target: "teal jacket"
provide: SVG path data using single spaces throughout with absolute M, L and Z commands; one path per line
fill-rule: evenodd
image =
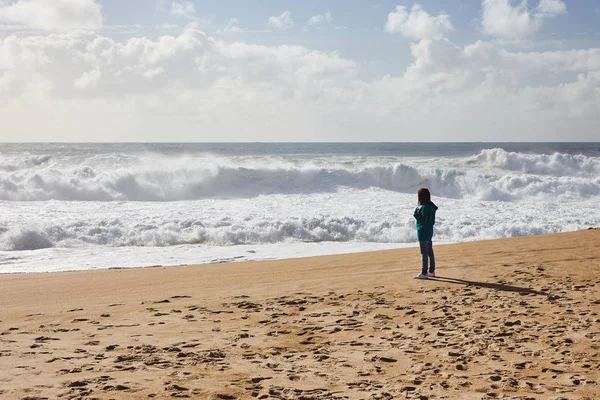
M 422 205 L 416 209 L 413 215 L 416 219 L 417 235 L 419 241 L 428 241 L 432 240 L 433 234 L 433 229 L 435 222 L 435 218 L 436 212 L 438 208 L 433 202 L 426 204 Z

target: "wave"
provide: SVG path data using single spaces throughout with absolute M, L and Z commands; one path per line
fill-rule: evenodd
M 264 195 L 282 194 L 297 195 L 337 191 L 341 188 L 364 190 L 375 188 L 403 193 L 414 193 L 419 187 L 428 186 L 436 195 L 448 198 L 511 201 L 552 196 L 557 199 L 574 199 L 600 196 L 600 158 L 562 154 L 546 155 L 513 153 L 498 149 L 490 149 L 465 159 L 413 160 L 349 158 L 343 159 L 286 159 L 278 157 L 256 157 L 222 158 L 212 156 L 192 157 L 168 157 L 152 154 L 136 157 L 112 154 L 98 158 L 58 160 L 50 156 L 25 157 L 20 160 L 0 160 L 0 200 L 13 201 L 39 201 L 52 200 L 77 201 L 180 201 L 216 198 L 249 198 Z
M 52 159 L 52 155 L 32 155 L 24 155 L 26 156 L 14 157 L 8 157 L 0 158 L 0 171 L 13 171 L 27 169 L 33 167 L 39 166 L 48 163 Z
M 323 212 L 337 215 L 285 216 L 290 212 L 275 216 L 265 201 L 249 212 L 243 210 L 242 203 L 235 201 L 226 208 L 202 214 L 201 207 L 191 212 L 185 204 L 178 205 L 164 215 L 158 207 L 138 209 L 123 206 L 113 210 L 108 216 L 98 218 L 94 215 L 104 207 L 84 207 L 74 220 L 60 220 L 69 206 L 60 207 L 54 214 L 33 222 L 13 216 L 11 222 L 0 229 L 0 250 L 9 251 L 35 250 L 50 248 L 113 247 L 163 247 L 183 245 L 203 245 L 220 246 L 336 242 L 375 243 L 415 243 L 416 239 L 414 220 L 410 209 L 406 209 L 407 195 L 398 206 L 391 201 L 395 196 L 387 197 L 374 208 L 368 208 L 369 199 L 362 195 L 365 206 L 338 212 L 335 206 L 325 209 L 308 204 L 301 206 L 304 211 L 294 210 L 292 214 Z M 435 242 L 456 242 L 543 234 L 577 230 L 600 225 L 600 216 L 596 212 L 599 202 L 595 201 L 574 207 L 568 203 L 484 203 L 477 201 L 443 200 L 436 219 Z M 293 201 L 284 202 L 281 207 L 289 210 Z M 373 193 L 370 202 L 375 202 L 380 193 Z M 337 195 L 334 202 L 342 201 L 344 196 Z M 353 197 L 348 204 L 356 203 L 359 198 Z M 266 216 L 255 211 L 259 209 L 265 209 Z
M 272 218 L 266 219 L 249 217 L 235 220 L 226 217 L 220 220 L 210 222 L 193 219 L 174 219 L 158 222 L 144 219 L 133 221 L 128 217 L 107 220 L 81 221 L 62 223 L 47 221 L 40 226 L 29 226 L 11 227 L 0 234 L 0 251 L 19 251 L 52 248 L 83 248 L 91 246 L 114 247 L 163 247 L 183 245 L 202 245 L 221 246 L 304 243 L 339 242 L 374 243 L 415 243 L 416 237 L 413 218 L 409 215 L 405 218 L 381 218 L 376 215 L 371 217 L 350 217 Z M 556 214 L 556 218 L 528 220 L 529 216 L 538 214 L 540 210 L 533 208 L 525 211 L 521 209 L 505 210 L 501 207 L 494 210 L 477 209 L 473 206 L 463 210 L 442 208 L 436 224 L 435 241 L 454 242 L 542 234 L 581 229 L 600 222 L 598 217 L 591 218 L 583 213 L 568 215 L 573 211 L 563 210 Z
M 216 223 L 206 224 L 196 220 L 188 219 L 158 223 L 132 224 L 124 220 L 98 221 L 86 223 L 77 222 L 63 225 L 49 224 L 43 228 L 21 227 L 7 230 L 0 235 L 0 250 L 11 251 L 34 250 L 56 247 L 78 247 L 92 245 L 120 247 L 121 246 L 168 246 L 198 244 L 225 246 L 248 244 L 267 244 L 293 242 L 317 243 L 322 242 L 391 242 L 406 243 L 414 241 L 414 226 L 404 221 L 393 224 L 383 221 L 366 221 L 362 219 L 348 217 L 332 218 L 319 217 L 315 218 L 280 220 L 265 220 L 234 222 L 226 218 Z
M 477 155 L 468 159 L 467 162 L 470 165 L 477 164 L 481 166 L 538 175 L 549 175 L 561 177 L 567 176 L 582 177 L 596 177 L 600 175 L 600 157 L 590 157 L 582 155 L 575 155 L 559 153 L 555 153 L 550 155 L 544 154 L 529 154 L 510 152 L 497 148 L 482 151 Z

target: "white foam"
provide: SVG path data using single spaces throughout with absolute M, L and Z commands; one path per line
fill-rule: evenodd
M 186 245 L 167 247 L 125 247 L 113 248 L 107 252 L 106 248 L 94 247 L 81 249 L 67 248 L 57 248 L 32 251 L 8 252 L 0 251 L 0 273 L 32 273 L 89 270 L 117 268 L 131 268 L 165 266 L 195 265 L 200 264 L 234 262 L 311 257 L 315 256 L 384 250 L 405 247 L 414 247 L 414 245 L 359 243 L 306 243 L 284 244 L 280 243 L 269 245 L 214 246 L 194 246 Z M 417 258 L 419 251 L 415 251 Z
M 542 154 L 526 154 L 514 152 L 508 152 L 502 149 L 496 148 L 494 149 L 484 150 L 479 154 L 471 158 L 468 163 L 473 164 L 475 163 L 488 168 L 496 168 L 509 171 L 515 171 L 528 174 L 545 175 L 552 175 L 560 177 L 598 177 L 600 174 L 600 158 L 581 155 L 575 155 L 556 153 L 550 155 Z
M 515 201 L 550 196 L 567 199 L 587 198 L 600 196 L 600 158 L 565 154 L 539 155 L 512 153 L 499 149 L 481 151 L 477 156 L 461 159 L 450 158 L 432 161 L 426 166 L 422 160 L 391 158 L 348 158 L 340 157 L 308 159 L 301 157 L 218 157 L 209 155 L 172 157 L 149 153 L 142 156 L 111 154 L 84 159 L 73 157 L 51 157 L 47 155 L 0 161 L 0 199 L 11 201 L 36 201 L 55 200 L 78 201 L 180 201 L 216 198 L 243 198 L 275 194 L 301 195 L 336 191 L 340 188 L 366 190 L 372 187 L 404 193 L 412 193 L 421 186 L 427 186 L 439 196 L 454 198 L 477 198 L 483 200 Z
M 335 192 L 303 195 L 278 195 L 260 196 L 249 199 L 201 200 L 182 202 L 17 202 L 3 202 L 4 231 L 0 235 L 0 250 L 32 250 L 52 247 L 71 248 L 94 246 L 122 247 L 127 246 L 169 246 L 189 244 L 223 246 L 287 243 L 351 242 L 360 243 L 414 243 L 416 239 L 412 213 L 416 196 L 378 189 L 365 190 L 346 189 Z M 447 242 L 527 235 L 580 229 L 600 225 L 600 214 L 596 211 L 600 204 L 600 199 L 578 202 L 551 201 L 505 202 L 440 198 L 435 201 L 440 206 L 436 227 L 436 239 Z
M 79 268 L 138 266 L 151 262 L 166 265 L 252 258 L 241 251 L 247 246 L 273 252 L 271 257 L 294 256 L 296 248 L 311 254 L 312 249 L 372 249 L 416 244 L 416 236 L 412 214 L 416 201 L 416 190 L 424 185 L 431 189 L 439 208 L 434 241 L 455 242 L 570 231 L 600 225 L 600 178 L 598 172 L 599 157 L 511 153 L 494 148 L 466 158 L 446 157 L 441 158 L 265 156 L 220 157 L 211 155 L 166 156 L 152 153 L 136 154 L 111 153 L 86 157 L 78 155 L 46 155 L 0 156 L 0 206 L 3 211 L 0 227 L 0 272 L 37 271 Z M 271 258 L 266 252 L 260 257 Z

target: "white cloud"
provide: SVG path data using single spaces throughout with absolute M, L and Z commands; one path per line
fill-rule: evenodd
M 227 33 L 241 33 L 245 31 L 244 29 L 240 27 L 238 18 L 230 18 L 230 19 L 227 25 L 222 31 L 222 32 Z
M 289 11 L 285 11 L 277 17 L 273 16 L 269 17 L 268 22 L 269 26 L 275 29 L 281 30 L 293 27 L 294 23 L 291 17 L 291 13 Z
M 97 69 L 96 69 L 83 73 L 80 78 L 76 79 L 74 82 L 74 87 L 78 89 L 96 88 L 98 82 L 101 77 L 101 72 Z
M 566 4 L 561 0 L 541 0 L 538 6 L 537 11 L 545 16 L 552 17 L 560 15 L 566 13 L 567 9 Z
M 155 39 L 139 37 L 117 40 L 92 32 L 73 32 L 29 37 L 9 36 L 0 41 L 0 121 L 14 129 L 0 133 L 1 140 L 277 140 L 499 140 L 595 140 L 600 122 L 600 49 L 538 51 L 534 49 L 512 50 L 502 41 L 480 41 L 460 46 L 445 38 L 420 40 L 409 47 L 413 61 L 404 71 L 367 82 L 360 79 L 360 64 L 334 53 L 315 51 L 299 46 L 268 46 L 218 40 L 197 30 L 187 29 L 178 35 L 164 35 Z
M 524 1 L 514 8 L 511 0 L 484 0 L 483 5 L 483 9 L 482 24 L 483 32 L 489 35 L 505 38 L 520 38 L 531 34 L 540 28 L 542 20 L 534 18 L 529 12 L 526 1 Z
M 521 0 L 518 4 L 511 0 L 483 0 L 482 29 L 484 33 L 493 36 L 506 39 L 520 39 L 531 35 L 541 29 L 544 19 L 566 13 L 566 6 L 562 0 L 541 0 L 537 8 L 532 11 L 529 11 L 527 0 Z
M 188 29 L 178 36 L 165 35 L 155 40 L 140 38 L 118 41 L 100 35 L 82 32 L 34 37 L 10 36 L 0 41 L 0 70 L 5 72 L 0 80 L 0 120 L 17 128 L 0 136 L 3 140 L 10 140 L 9 134 L 24 141 L 33 134 L 32 125 L 41 123 L 39 132 L 49 132 L 54 129 L 69 140 L 77 140 L 77 130 L 104 140 L 129 140 L 143 131 L 146 140 L 160 140 L 159 136 L 170 130 L 164 122 L 174 117 L 172 128 L 182 134 L 191 130 L 217 136 L 196 136 L 196 140 L 212 140 L 225 130 L 230 133 L 255 128 L 266 123 L 281 129 L 299 113 L 304 115 L 302 122 L 295 129 L 314 123 L 317 136 L 320 111 L 319 102 L 334 105 L 344 101 L 348 89 L 344 86 L 356 76 L 358 64 L 333 53 L 320 52 L 297 46 L 267 46 L 222 42 L 193 29 Z M 38 122 L 17 121 L 26 113 L 35 113 Z M 55 122 L 41 129 L 46 117 Z M 193 124 L 185 115 L 195 115 Z M 90 130 L 81 130 L 86 124 Z
M 0 53 L 6 55 L 0 61 L 0 70 L 5 72 L 0 91 L 0 99 L 15 97 L 24 92 L 32 76 L 38 76 L 51 83 L 50 96 L 54 98 L 81 96 L 109 96 L 119 92 L 125 95 L 141 95 L 177 86 L 188 89 L 206 90 L 225 83 L 246 86 L 247 90 L 301 98 L 305 96 L 311 97 L 320 93 L 337 80 L 356 75 L 357 64 L 333 54 L 314 51 L 298 46 L 283 46 L 271 47 L 241 43 L 229 43 L 218 41 L 197 30 L 189 29 L 178 36 L 165 35 L 154 41 L 146 38 L 132 38 L 125 42 L 117 42 L 112 39 L 91 33 L 79 32 L 41 37 L 25 37 L 9 36 L 0 42 Z
M 20 25 L 30 29 L 62 31 L 66 31 L 76 29 L 88 29 L 92 30 L 100 28 L 103 22 L 101 11 L 101 6 L 94 0 L 15 0 L 17 1 L 0 2 L 0 24 Z
M 190 19 L 194 19 L 196 12 L 194 4 L 188 0 L 181 1 L 173 1 L 171 7 L 170 12 L 173 16 Z
M 500 42 L 478 42 L 464 46 L 458 46 L 445 39 L 435 40 L 424 40 L 411 46 L 414 62 L 402 76 L 385 78 L 375 84 L 374 98 L 380 97 L 387 90 L 386 104 L 381 107 L 380 114 L 387 120 L 396 119 L 400 124 L 403 119 L 447 121 L 447 131 L 461 132 L 456 123 L 473 130 L 479 123 L 487 135 L 485 139 L 524 141 L 523 135 L 529 139 L 544 140 L 558 140 L 561 136 L 556 134 L 558 125 L 565 129 L 566 121 L 587 124 L 587 131 L 578 132 L 579 137 L 593 138 L 592 122 L 599 123 L 600 99 L 600 49 L 538 52 L 511 52 Z M 562 140 L 572 140 L 564 130 Z M 469 140 L 477 140 L 477 136 L 471 134 Z M 539 82 L 540 75 L 547 79 Z M 527 121 L 536 122 L 533 126 Z
M 315 15 L 309 18 L 308 22 L 307 20 L 307 25 L 313 25 L 330 24 L 334 21 L 333 20 L 331 12 L 326 12 L 328 13 Z
M 399 33 L 406 37 L 414 39 L 428 39 L 444 37 L 447 32 L 453 30 L 450 18 L 447 14 L 443 13 L 434 17 L 423 10 L 420 4 L 416 3 L 409 12 L 405 6 L 397 6 L 395 11 L 390 13 L 385 27 L 386 32 L 391 33 Z

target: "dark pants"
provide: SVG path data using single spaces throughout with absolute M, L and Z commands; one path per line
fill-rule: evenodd
M 431 240 L 427 241 L 419 241 L 422 258 L 422 271 L 421 273 L 425 275 L 429 272 L 431 273 L 435 273 L 435 259 L 433 249 L 432 241 Z M 427 267 L 429 263 L 429 268 Z

